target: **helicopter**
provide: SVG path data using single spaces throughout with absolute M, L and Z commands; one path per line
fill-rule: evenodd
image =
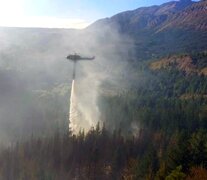
M 74 53 L 75 54 L 71 54 L 66 57 L 67 59 L 73 61 L 74 62 L 73 71 L 73 81 L 75 79 L 76 69 L 76 65 L 77 61 L 84 60 L 94 60 L 95 58 L 95 56 L 89 57 L 84 57 L 78 54 Z
M 67 60 L 68 59 L 75 62 L 81 60 L 91 60 L 95 59 L 95 56 L 91 57 L 83 57 L 75 53 L 73 54 L 71 54 L 67 56 Z

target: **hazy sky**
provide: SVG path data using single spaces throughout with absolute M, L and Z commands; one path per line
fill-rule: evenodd
M 81 28 L 85 27 L 96 20 L 105 17 L 109 17 L 115 14 L 123 11 L 135 9 L 142 6 L 159 5 L 170 0 L 0 0 L 0 26 L 31 27 L 48 27 Z

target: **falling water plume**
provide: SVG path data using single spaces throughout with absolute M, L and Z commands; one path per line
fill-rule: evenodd
M 75 93 L 74 88 L 75 84 L 75 80 L 73 78 L 71 89 L 70 101 L 69 114 L 69 131 L 70 129 L 73 133 L 77 128 L 77 125 L 75 121 L 76 115 L 77 113 L 76 112 L 75 103 L 76 105 L 75 98 Z

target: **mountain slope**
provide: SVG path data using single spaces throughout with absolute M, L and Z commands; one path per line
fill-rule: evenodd
M 192 2 L 191 0 L 183 0 L 179 1 L 174 1 L 163 4 L 159 6 L 155 6 L 139 8 L 135 10 L 123 12 L 109 18 L 103 19 L 96 22 L 86 29 L 93 29 L 102 28 L 106 26 L 113 28 L 117 28 L 120 33 L 126 34 L 130 36 L 135 42 L 135 48 L 137 59 L 143 60 L 165 56 L 169 54 L 180 53 L 188 53 L 194 51 L 202 51 L 206 49 L 207 45 L 207 15 L 207 1 Z
M 207 71 L 206 73 L 207 65 L 207 52 L 200 52 L 202 53 L 191 54 L 177 55 L 177 56 L 175 55 L 163 58 L 157 61 L 154 61 L 150 64 L 150 68 L 153 70 L 170 69 L 174 68 L 185 73 L 187 75 L 195 74 L 207 76 Z
M 207 1 L 201 1 L 197 3 L 193 3 L 193 4 L 182 11 L 171 17 L 169 19 L 162 27 L 161 30 L 163 29 L 175 27 L 186 28 L 191 28 L 193 29 L 206 31 L 207 29 Z
M 113 16 L 110 18 L 99 20 L 90 26 L 91 27 L 95 27 L 99 25 L 114 24 L 116 24 L 120 29 L 120 31 L 127 33 L 134 33 L 138 30 L 139 31 L 143 29 L 149 29 L 156 28 L 161 25 L 168 20 L 172 16 L 178 13 L 187 7 L 188 7 L 194 4 L 195 3 L 190 0 L 184 0 L 180 1 L 174 1 L 166 3 L 163 4 L 159 6 L 143 7 L 130 11 L 123 12 Z

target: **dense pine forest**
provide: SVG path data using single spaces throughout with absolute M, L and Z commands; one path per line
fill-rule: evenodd
M 101 130 L 98 124 L 97 127 L 91 129 L 88 133 L 80 132 L 77 136 L 68 134 L 62 135 L 57 131 L 54 137 L 37 139 L 31 137 L 29 141 L 25 142 L 18 142 L 7 148 L 1 151 L 0 158 L 0 175 L 1 179 L 42 179 L 46 180 L 61 179 L 207 179 L 207 132 L 203 129 L 198 129 L 190 133 L 188 129 L 181 131 L 174 131 L 173 135 L 169 136 L 163 131 L 149 131 L 146 129 L 142 129 L 137 137 L 123 137 L 121 130 L 117 130 L 110 133 L 103 127 Z
M 1 179 L 43 179 L 47 180 L 60 179 L 207 179 L 207 116 L 206 112 L 207 104 L 207 76 L 193 72 L 189 74 L 177 68 L 176 64 L 162 69 L 156 70 L 150 68 L 151 63 L 157 61 L 148 61 L 143 63 L 133 64 L 132 68 L 133 76 L 135 76 L 137 71 L 142 79 L 142 84 L 138 84 L 134 83 L 134 87 L 121 91 L 114 95 L 108 94 L 103 95 L 100 98 L 102 109 L 102 116 L 105 120 L 103 127 L 98 123 L 96 127 L 92 127 L 89 132 L 80 131 L 78 135 L 72 135 L 72 132 L 67 133 L 67 127 L 64 129 L 57 128 L 55 134 L 50 137 L 38 138 L 31 136 L 28 140 L 18 141 L 3 149 L 0 154 L 0 174 Z M 194 64 L 199 70 L 206 66 L 206 53 L 200 53 L 192 54 Z M 128 126 L 135 126 L 140 129 L 134 130 Z M 135 125 L 130 123 L 135 121 Z M 187 55 L 179 55 L 179 57 Z

